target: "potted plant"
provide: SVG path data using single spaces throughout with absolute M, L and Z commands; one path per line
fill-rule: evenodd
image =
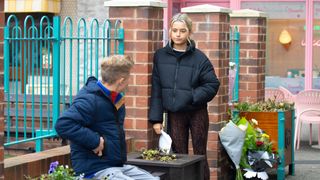
M 294 175 L 294 125 L 294 120 L 295 116 L 294 111 L 294 104 L 285 102 L 279 102 L 274 99 L 270 99 L 260 102 L 252 103 L 246 102 L 234 103 L 232 109 L 232 114 L 233 118 L 240 117 L 244 117 L 247 119 L 256 119 L 259 123 L 259 127 L 265 131 L 270 137 L 270 140 L 274 142 L 274 146 L 279 154 L 280 159 L 280 163 L 277 168 L 277 179 L 285 179 L 285 166 L 289 164 L 289 174 Z
M 127 162 L 125 163 L 137 166 L 150 172 L 156 172 L 162 174 L 161 179 L 176 180 L 194 180 L 203 179 L 203 172 L 205 157 L 202 155 L 175 154 L 165 153 L 158 150 L 153 149 L 149 149 L 141 152 L 136 152 L 128 154 Z

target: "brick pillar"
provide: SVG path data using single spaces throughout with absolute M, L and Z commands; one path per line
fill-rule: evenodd
M 251 10 L 237 10 L 230 14 L 230 22 L 231 26 L 238 26 L 240 34 L 240 55 L 239 92 L 239 101 L 246 101 L 255 102 L 259 101 L 264 100 L 265 78 L 266 49 L 266 14 L 262 12 Z
M 203 51 L 211 61 L 214 67 L 217 76 L 221 83 L 219 91 L 215 98 L 209 104 L 208 108 L 210 121 L 209 124 L 209 132 L 207 150 L 208 162 L 210 167 L 211 179 L 228 179 L 226 176 L 230 174 L 225 167 L 226 167 L 227 162 L 225 153 L 221 151 L 221 145 L 218 139 L 218 132 L 223 124 L 222 122 L 228 120 L 227 114 L 228 92 L 228 76 L 229 54 L 229 13 L 232 11 L 229 9 L 211 5 L 201 5 L 197 6 L 182 8 L 182 12 L 187 13 L 193 22 L 193 32 L 192 39 L 194 39 L 196 43 L 196 47 Z
M 109 7 L 109 18 L 113 21 L 117 19 L 121 19 L 125 35 L 125 54 L 132 56 L 135 62 L 132 74 L 132 77 L 126 99 L 127 114 L 125 123 L 126 135 L 134 138 L 134 148 L 139 151 L 143 148 L 156 148 L 156 136 L 152 128 L 152 126 L 148 121 L 147 115 L 149 104 L 149 98 L 151 94 L 151 76 L 152 70 L 153 54 L 157 49 L 162 47 L 163 27 L 163 8 L 166 4 L 158 1 L 150 0 L 139 1 L 125 0 L 114 0 L 110 1 L 106 1 L 104 5 Z
M 3 147 L 4 141 L 4 102 L 3 104 L 4 98 L 4 60 L 3 56 L 4 52 L 3 53 L 4 38 L 3 40 L 4 29 L 3 29 L 5 22 L 4 5 L 4 1 L 0 1 L 0 180 L 4 179 L 4 145 Z

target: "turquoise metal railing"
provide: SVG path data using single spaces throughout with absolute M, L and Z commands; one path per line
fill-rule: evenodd
M 86 20 L 82 18 L 74 25 L 73 20 L 69 17 L 65 18 L 61 26 L 61 19 L 58 15 L 52 18 L 44 15 L 38 22 L 31 16 L 27 16 L 21 26 L 16 16 L 12 15 L 7 18 L 7 24 L 4 29 L 4 69 L 5 75 L 4 81 L 5 85 L 4 89 L 6 102 L 5 111 L 6 141 L 4 145 L 7 147 L 15 144 L 32 141 L 36 141 L 36 151 L 42 151 L 42 139 L 56 136 L 54 125 L 60 114 L 64 110 L 72 103 L 73 97 L 79 90 L 89 76 L 94 76 L 98 77 L 100 60 L 104 57 L 114 54 L 124 54 L 124 30 L 121 26 L 121 21 L 117 20 L 112 28 L 110 20 L 106 20 L 100 25 L 97 19 L 92 19 L 89 24 L 89 28 L 87 28 Z M 73 31 L 73 27 L 77 27 L 77 31 Z
M 229 89 L 232 99 L 231 101 L 234 102 L 238 102 L 239 100 L 239 64 L 240 44 L 240 34 L 236 25 L 234 28 L 230 28 L 230 61 L 232 65 L 232 67 L 231 66 L 228 68 L 233 68 L 234 69 L 228 72 L 232 72 L 234 73 L 229 73 L 229 82 L 230 80 L 229 87 L 230 85 Z

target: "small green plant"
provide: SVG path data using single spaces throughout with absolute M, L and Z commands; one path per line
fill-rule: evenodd
M 158 150 L 155 150 L 152 149 L 148 150 L 144 150 L 141 155 L 143 159 L 148 160 L 157 160 L 165 162 L 176 160 L 176 155 L 174 154 L 167 154 L 163 153 Z
M 51 163 L 47 174 L 43 174 L 39 177 L 35 178 L 31 178 L 30 176 L 24 177 L 28 180 L 84 180 L 83 174 L 79 176 L 76 176 L 76 174 L 73 170 L 73 169 L 68 167 L 68 165 L 59 165 L 59 162 L 57 161 Z M 109 180 L 109 179 L 108 175 L 107 177 L 104 177 L 100 180 Z
M 237 103 L 233 103 L 234 110 L 235 109 L 239 111 L 254 112 L 275 112 L 282 111 L 293 110 L 294 108 L 294 103 L 289 103 L 284 101 L 282 102 L 278 102 L 274 100 L 276 99 L 269 99 L 267 100 L 254 103 L 244 102 Z
M 58 161 L 55 161 L 50 164 L 49 170 L 47 174 L 42 174 L 40 177 L 36 178 L 26 177 L 27 180 L 77 180 L 81 178 L 82 177 L 77 177 L 76 178 L 75 173 L 72 168 L 70 168 L 66 165 L 59 165 Z

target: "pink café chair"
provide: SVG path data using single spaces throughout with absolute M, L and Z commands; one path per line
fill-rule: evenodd
M 284 101 L 288 102 L 289 103 L 294 103 L 295 101 L 296 95 L 290 92 L 289 90 L 282 86 L 279 86 L 279 90 L 281 90 L 284 94 Z
M 306 123 L 310 125 L 310 133 L 309 144 L 312 145 L 312 124 L 318 124 L 319 128 L 318 133 L 318 143 L 320 146 L 320 90 L 305 90 L 298 93 L 295 98 L 295 105 L 297 118 L 296 119 L 296 126 L 295 124 L 296 129 L 295 133 L 294 142 L 298 150 L 300 146 L 300 139 L 301 127 L 302 123 Z
M 284 101 L 284 96 L 285 96 L 283 92 L 280 89 L 276 88 L 265 88 L 265 101 L 269 99 L 274 100 L 278 102 Z

